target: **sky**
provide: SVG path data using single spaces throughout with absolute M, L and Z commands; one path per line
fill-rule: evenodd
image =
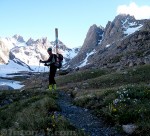
M 55 41 L 55 28 L 58 28 L 58 39 L 62 41 L 66 46 L 70 48 L 82 46 L 84 42 L 87 33 L 90 27 L 94 24 L 105 27 L 108 21 L 112 21 L 118 14 L 123 13 L 127 14 L 134 15 L 136 19 L 143 19 L 150 18 L 150 0 L 132 0 L 134 1 L 128 0 L 92 0 L 0 0 L 0 37 L 11 37 L 16 34 L 23 36 L 24 39 L 27 40 L 31 37 L 35 40 L 39 38 L 47 37 L 49 41 Z

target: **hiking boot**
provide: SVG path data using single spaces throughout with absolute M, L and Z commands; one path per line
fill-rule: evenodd
M 53 84 L 53 88 L 56 92 L 56 84 Z
M 53 89 L 52 85 L 49 85 L 49 90 L 52 91 Z

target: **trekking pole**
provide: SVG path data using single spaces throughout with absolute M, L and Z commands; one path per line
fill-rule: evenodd
M 56 47 L 56 55 L 58 52 L 58 30 L 59 29 L 55 28 L 55 35 L 56 41 L 55 39 Z
M 44 74 L 45 72 L 45 66 L 44 68 Z
M 35 91 L 36 83 L 36 79 L 37 81 L 36 74 L 34 74 L 34 75 L 34 89 Z M 39 74 L 38 77 L 41 77 L 40 76 L 40 60 L 39 63 L 37 74 Z M 41 78 L 37 78 L 39 79 Z
M 40 60 L 39 63 L 38 72 L 39 74 L 40 64 Z
M 40 88 L 44 87 L 43 86 L 44 79 L 45 67 L 44 68 L 43 72 L 42 76 L 43 74 L 41 81 L 41 87 Z

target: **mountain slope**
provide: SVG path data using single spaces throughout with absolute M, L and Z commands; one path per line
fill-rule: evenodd
M 52 47 L 53 49 L 54 54 L 55 52 L 55 46 L 53 40 L 51 43 L 47 38 L 43 38 L 35 40 L 31 38 L 26 42 L 24 41 L 23 37 L 18 35 L 14 35 L 13 37 L 9 38 L 0 38 L 0 45 L 1 49 L 0 54 L 0 64 L 5 64 L 10 62 L 11 61 L 18 64 L 19 65 L 25 66 L 26 65 L 31 71 L 31 68 L 29 67 L 35 66 L 39 66 L 39 61 L 40 59 L 45 60 L 49 57 L 47 52 L 47 48 Z M 60 41 L 59 42 L 59 52 L 63 54 L 64 58 L 63 64 L 67 63 L 68 62 L 79 52 L 79 48 L 72 48 L 74 49 L 69 48 Z M 19 61 L 16 61 L 17 60 Z
M 80 50 L 76 57 L 73 58 L 68 65 L 69 66 L 76 67 L 80 65 L 83 66 L 81 65 L 87 61 L 84 61 L 84 59 L 85 59 L 90 55 L 88 54 L 92 55 L 95 51 L 95 50 L 102 39 L 104 30 L 104 28 L 100 26 L 101 27 L 95 26 L 97 25 L 92 25 L 89 30 L 84 41 L 83 45 Z
M 9 59 L 8 57 L 9 55 L 9 49 L 5 46 L 4 41 L 3 43 L 0 39 L 0 49 L 1 47 L 0 54 L 0 64 L 7 63 Z
M 120 39 L 121 38 L 114 38 L 114 40 L 112 41 L 110 40 L 106 45 L 106 40 L 102 43 L 96 54 L 94 54 L 94 55 L 90 61 L 93 65 L 95 65 L 99 67 L 108 67 L 120 69 L 121 68 L 130 66 L 131 67 L 136 65 L 149 64 L 150 62 L 150 39 L 149 40 L 150 34 L 150 28 L 149 26 L 150 20 L 144 20 L 143 22 L 139 24 L 134 26 L 132 25 L 129 27 L 123 32 L 127 32 L 127 31 L 131 32 L 127 34 L 125 33 L 124 37 Z M 133 23 L 132 24 L 137 24 L 135 23 L 131 22 Z M 144 28 L 146 27 L 147 29 Z M 130 31 L 129 30 L 133 29 Z
M 148 64 L 150 63 L 149 56 L 150 52 L 149 43 L 149 36 L 150 38 L 149 32 L 150 32 L 149 28 L 149 24 L 150 20 L 137 20 L 132 16 L 122 14 L 124 15 L 117 15 L 113 21 L 109 21 L 104 29 L 101 29 L 97 27 L 97 30 L 95 24 L 94 26 L 90 27 L 84 43 L 79 53 L 68 65 L 71 67 L 81 67 L 85 66 L 85 68 L 96 67 L 105 67 L 117 69 L 122 69 L 120 68 L 131 66 L 144 64 Z M 99 31 L 99 38 L 95 38 L 95 34 L 97 36 Z M 90 30 L 93 27 L 96 29 L 92 29 L 93 31 Z

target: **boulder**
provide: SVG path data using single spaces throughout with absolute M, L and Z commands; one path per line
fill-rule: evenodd
M 133 124 L 128 124 L 126 125 L 122 125 L 123 131 L 127 133 L 128 134 L 133 134 L 133 131 L 134 133 L 137 128 L 137 126 Z

